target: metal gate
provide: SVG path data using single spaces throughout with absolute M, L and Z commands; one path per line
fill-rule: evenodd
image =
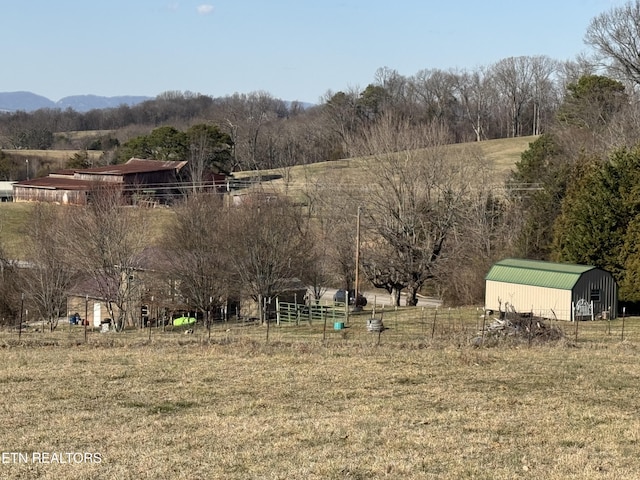
M 328 322 L 346 322 L 347 318 L 347 311 L 345 303 L 335 302 L 324 304 L 315 304 L 308 305 L 296 303 L 281 302 L 276 300 L 277 324 L 292 324 L 299 325 L 302 321 L 310 324 L 327 321 Z

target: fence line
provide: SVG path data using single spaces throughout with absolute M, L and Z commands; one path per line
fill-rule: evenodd
M 248 340 L 262 343 L 291 342 L 347 343 L 352 342 L 378 344 L 446 341 L 457 345 L 476 344 L 479 337 L 485 338 L 491 325 L 499 321 L 510 321 L 509 315 L 491 314 L 487 316 L 481 308 L 415 307 L 390 308 L 352 312 L 346 316 L 344 306 L 337 306 L 332 310 L 328 305 L 306 310 L 298 307 L 293 310 L 288 306 L 282 306 L 280 319 L 272 319 L 267 326 L 253 319 L 242 318 L 212 323 L 209 329 L 202 322 L 187 327 L 161 326 L 151 326 L 144 329 L 134 329 L 119 333 L 111 331 L 101 333 L 99 329 L 89 327 L 85 338 L 85 327 L 61 322 L 52 334 L 45 323 L 35 322 L 21 327 L 9 326 L 0 331 L 0 339 L 18 341 L 37 341 L 41 339 L 79 343 L 131 338 L 153 340 L 182 341 L 188 338 L 197 338 L 204 341 L 237 341 Z M 541 322 L 562 332 L 564 338 L 578 343 L 597 342 L 640 342 L 640 318 L 621 316 L 617 318 L 570 322 L 538 314 L 543 312 L 528 312 L 532 322 Z M 367 324 L 374 316 L 382 321 L 382 331 L 371 331 Z

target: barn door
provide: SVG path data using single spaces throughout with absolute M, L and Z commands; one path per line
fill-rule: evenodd
M 101 323 L 101 306 L 100 302 L 95 302 L 93 306 L 93 321 L 94 327 L 100 327 Z

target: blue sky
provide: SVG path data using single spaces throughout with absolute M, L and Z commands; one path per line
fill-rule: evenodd
M 0 0 L 0 39 L 1 49 L 0 91 L 30 91 L 56 101 L 68 95 L 92 94 L 108 96 L 127 95 L 156 95 L 168 90 L 191 91 L 216 97 L 263 90 L 278 98 L 316 103 L 325 92 L 367 87 L 379 67 L 389 67 L 408 77 L 423 69 L 473 69 L 512 56 L 546 55 L 557 60 L 568 60 L 587 50 L 582 39 L 591 18 L 625 2 L 621 0 L 438 0 L 197 0 Z

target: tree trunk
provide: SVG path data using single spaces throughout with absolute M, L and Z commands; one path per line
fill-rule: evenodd
M 407 289 L 407 294 L 406 305 L 409 306 L 416 306 L 418 302 L 417 295 L 417 288 L 414 286 L 408 286 Z
M 393 306 L 400 306 L 400 303 L 401 289 L 394 287 L 393 286 L 391 293 L 391 301 Z
M 264 298 L 260 293 L 258 296 L 258 315 L 260 320 L 260 324 L 263 324 L 265 319 L 264 314 L 264 302 L 263 298 Z

